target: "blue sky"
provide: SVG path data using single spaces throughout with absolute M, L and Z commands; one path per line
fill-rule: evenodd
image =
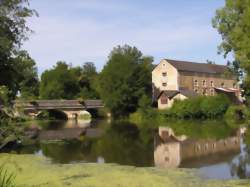
M 99 71 L 106 62 L 109 54 L 114 46 L 128 44 L 136 47 L 142 51 L 144 55 L 150 55 L 154 57 L 155 63 L 159 63 L 160 59 L 165 58 L 169 58 L 201 62 L 206 62 L 207 59 L 212 60 L 219 64 L 225 64 L 226 60 L 222 56 L 217 54 L 217 47 L 221 41 L 221 37 L 211 25 L 211 20 L 214 15 L 216 10 L 224 5 L 224 0 L 166 0 L 70 0 L 30 0 L 30 6 L 38 11 L 40 17 L 28 19 L 28 25 L 36 32 L 30 36 L 30 40 L 25 42 L 23 48 L 27 50 L 36 61 L 38 65 L 39 74 L 46 69 L 53 67 L 57 61 L 63 60 L 74 65 L 80 65 L 87 61 L 91 61 L 95 63 Z

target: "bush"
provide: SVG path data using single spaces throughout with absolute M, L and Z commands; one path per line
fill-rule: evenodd
M 218 96 L 209 97 L 205 97 L 201 102 L 201 106 L 200 104 L 201 110 L 202 112 L 206 119 L 207 118 L 214 118 L 219 116 L 223 116 L 224 114 L 227 110 L 230 105 L 230 101 L 229 98 L 223 95 L 216 95 Z
M 221 116 L 223 116 L 227 109 L 230 105 L 230 101 L 226 96 L 222 95 L 217 95 L 219 96 L 208 96 L 210 97 L 201 96 L 184 100 L 178 100 L 174 102 L 173 106 L 169 109 L 165 111 L 165 115 L 168 117 L 181 118 L 181 119 L 186 118 L 192 118 L 196 119 L 207 118 L 215 118 Z
M 83 112 L 82 114 L 81 112 L 78 118 L 78 119 L 83 120 L 87 120 L 91 119 L 91 114 L 87 112 Z
M 229 125 L 232 126 L 239 126 L 237 125 L 235 124 L 239 124 L 240 121 L 244 121 L 248 119 L 248 114 L 249 114 L 248 110 L 245 106 L 241 105 L 233 105 L 229 107 L 226 112 L 224 116 L 224 118 Z

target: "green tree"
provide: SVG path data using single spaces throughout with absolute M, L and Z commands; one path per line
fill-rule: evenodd
M 91 99 L 95 99 L 99 98 L 99 95 L 96 90 L 96 82 L 98 74 L 95 66 L 93 62 L 85 62 L 81 70 L 81 74 L 79 78 L 80 94 L 79 96 L 84 99 L 84 98 Z
M 104 67 L 98 78 L 98 89 L 101 97 L 104 101 L 106 106 L 111 110 L 113 116 L 118 117 L 122 115 L 128 115 L 131 113 L 136 111 L 138 107 L 138 102 L 141 97 L 145 94 L 149 94 L 151 87 L 151 75 L 150 62 L 147 58 L 143 58 L 142 53 L 135 47 L 126 46 L 119 46 L 113 49 L 109 56 L 107 64 Z
M 219 52 L 224 54 L 224 57 L 231 53 L 234 55 L 235 59 L 234 65 L 237 69 L 238 64 L 243 69 L 246 74 L 245 77 L 244 87 L 245 89 L 245 95 L 247 99 L 248 105 L 250 101 L 250 79 L 249 75 L 250 71 L 250 0 L 225 0 L 225 7 L 221 8 L 222 9 L 217 10 L 215 18 L 213 20 L 213 26 L 218 30 L 222 37 L 222 42 L 219 48 Z
M 76 98 L 77 94 L 79 93 L 79 89 L 77 76 L 75 76 L 74 70 L 73 72 L 67 63 L 59 61 L 51 70 L 47 70 L 43 73 L 41 77 L 40 90 L 40 97 L 43 99 L 71 99 Z
M 20 92 L 22 98 L 27 99 L 37 98 L 39 94 L 39 81 L 38 77 L 36 64 L 35 62 L 29 55 L 26 51 L 20 51 L 15 59 L 15 65 L 16 73 L 17 71 L 16 77 L 18 84 L 18 89 Z
M 16 73 L 20 71 L 16 67 L 16 61 L 17 61 L 16 57 L 24 40 L 28 40 L 28 35 L 31 31 L 26 24 L 26 19 L 32 16 L 38 14 L 33 10 L 29 9 L 28 4 L 28 0 L 1 0 L 0 3 L 0 76 L 0 85 L 6 85 L 10 91 L 10 94 L 13 98 L 19 90 L 19 79 L 16 78 Z

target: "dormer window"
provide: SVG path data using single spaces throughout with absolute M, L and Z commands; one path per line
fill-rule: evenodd
M 166 77 L 167 75 L 166 71 L 165 73 L 164 71 L 162 74 L 163 77 Z

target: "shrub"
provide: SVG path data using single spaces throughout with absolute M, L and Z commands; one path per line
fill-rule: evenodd
M 240 121 L 244 121 L 248 119 L 248 113 L 249 113 L 247 108 L 245 106 L 241 105 L 233 105 L 229 107 L 226 112 L 224 116 L 224 118 L 229 125 L 232 126 L 236 127 L 239 126 L 235 124 L 239 124 Z
M 227 109 L 230 105 L 230 101 L 226 96 L 222 95 L 217 95 L 219 96 L 212 96 L 208 97 L 202 96 L 197 97 L 184 100 L 178 100 L 174 102 L 173 106 L 169 109 L 165 111 L 165 113 L 167 117 L 181 118 L 194 118 L 198 119 L 203 118 L 214 118 L 219 116 L 223 116 Z
M 207 118 L 214 118 L 219 116 L 223 116 L 226 111 L 230 105 L 230 101 L 227 96 L 221 95 L 216 95 L 218 96 L 208 97 L 204 97 L 204 98 L 201 102 L 200 108 L 201 107 L 202 114 Z
M 86 112 L 82 113 L 81 113 L 78 118 L 78 119 L 87 120 L 91 119 L 91 114 L 90 114 Z

